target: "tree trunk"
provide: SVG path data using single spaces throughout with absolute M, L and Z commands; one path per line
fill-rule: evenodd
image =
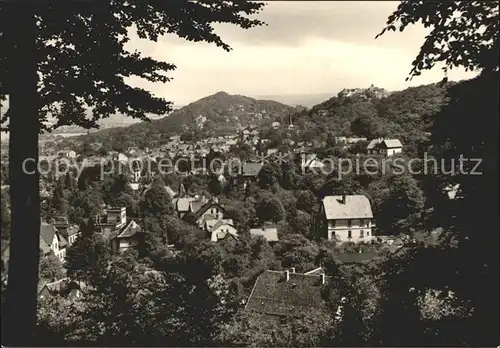
M 9 24 L 9 31 L 5 34 L 13 37 L 16 43 L 13 55 L 13 61 L 9 62 L 10 73 L 8 80 L 10 112 L 9 166 L 11 213 L 12 224 L 6 305 L 5 303 L 6 316 L 2 318 L 5 322 L 2 345 L 11 346 L 31 346 L 35 344 L 39 250 L 40 216 L 39 173 L 37 169 L 38 157 L 38 135 L 39 134 L 37 80 L 36 21 L 29 4 L 19 5 L 10 3 L 8 10 L 12 19 Z

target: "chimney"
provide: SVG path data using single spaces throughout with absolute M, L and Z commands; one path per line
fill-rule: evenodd
M 322 273 L 321 276 L 321 282 L 323 286 L 326 282 L 326 277 L 324 273 Z
M 286 281 L 288 282 L 290 279 L 290 271 L 288 270 L 285 271 Z
M 295 271 L 295 267 L 291 267 L 290 270 L 291 273 L 295 273 L 296 269 Z
M 341 203 L 344 204 L 346 204 L 346 196 L 345 191 L 342 195 L 342 199 Z

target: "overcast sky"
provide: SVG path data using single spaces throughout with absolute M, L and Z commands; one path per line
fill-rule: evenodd
M 168 34 L 157 43 L 134 39 L 133 45 L 145 54 L 176 64 L 178 69 L 170 74 L 175 80 L 164 85 L 136 82 L 180 106 L 219 91 L 252 96 L 258 95 L 336 93 L 343 88 L 364 88 L 371 84 L 391 90 L 401 90 L 410 85 L 419 85 L 439 81 L 443 78 L 443 72 L 438 67 L 409 82 L 405 82 L 411 67 L 411 63 L 417 54 L 426 34 L 426 29 L 419 26 L 408 27 L 404 32 L 389 32 L 376 40 L 374 38 L 384 26 L 388 16 L 396 9 L 398 2 L 352 2 L 333 1 L 329 2 L 306 1 L 298 2 L 281 1 L 268 3 L 258 17 L 269 25 L 247 30 L 227 25 L 217 27 L 217 32 L 233 49 L 230 53 L 207 43 L 191 43 Z M 449 79 L 456 80 L 472 77 L 472 74 L 453 70 L 449 75 Z

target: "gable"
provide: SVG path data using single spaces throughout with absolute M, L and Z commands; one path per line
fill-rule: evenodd
M 42 223 L 40 227 L 40 235 L 42 239 L 46 244 L 46 245 L 50 247 L 53 244 L 54 240 L 57 240 L 56 233 L 56 228 L 52 225 Z

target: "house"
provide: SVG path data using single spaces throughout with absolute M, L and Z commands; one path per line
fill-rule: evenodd
M 98 214 L 93 218 L 94 228 L 96 232 L 106 233 L 111 231 L 115 231 L 124 227 L 127 223 L 126 208 L 124 207 L 109 207 L 104 210 L 103 214 Z
M 57 153 L 57 156 L 61 158 L 63 157 L 72 158 L 76 158 L 76 152 L 72 150 L 62 150 Z
M 334 239 L 340 242 L 355 242 L 370 241 L 372 238 L 373 216 L 370 202 L 366 196 L 360 195 L 342 195 L 340 196 L 327 196 L 323 198 L 320 209 L 319 220 L 320 224 L 319 228 L 321 236 L 327 237 L 328 241 Z
M 262 314 L 269 318 L 298 317 L 313 310 L 325 310 L 329 309 L 323 296 L 325 287 L 331 279 L 323 273 L 318 274 L 314 273 L 296 273 L 294 268 L 283 271 L 279 271 L 267 270 L 258 277 L 253 288 L 244 311 L 254 312 Z
M 194 220 L 199 227 L 203 227 L 206 220 L 218 220 L 222 219 L 224 214 L 224 210 L 222 206 L 218 203 L 218 200 L 215 196 L 208 200 L 203 196 L 197 196 L 195 200 L 190 201 L 189 208 L 188 212 L 193 216 Z
M 278 241 L 279 240 L 278 235 L 278 231 L 276 226 L 264 226 L 260 228 L 254 228 L 250 229 L 250 235 L 253 237 L 261 236 L 265 238 L 269 243 L 273 243 Z
M 113 250 L 123 251 L 129 248 L 138 246 L 142 242 L 144 241 L 145 233 L 141 228 L 135 221 L 131 220 L 125 227 L 116 232 L 116 237 L 112 239 L 111 243 Z
M 75 242 L 77 238 L 80 234 L 79 228 L 78 226 L 74 224 L 70 224 L 67 219 L 68 218 L 61 218 L 59 219 L 54 221 L 53 224 L 59 234 L 61 234 L 68 243 L 69 247 L 70 246 Z
M 51 251 L 63 262 L 66 255 L 66 248 L 68 243 L 63 236 L 59 233 L 54 225 L 42 222 L 40 229 L 40 248 L 45 255 L 49 254 Z
M 231 237 L 238 238 L 238 232 L 234 225 L 231 219 L 226 220 L 222 219 L 216 222 L 213 226 L 209 228 L 210 237 L 212 242 L 216 242 L 227 237 Z
M 389 139 L 380 138 L 371 140 L 367 146 L 367 154 L 377 155 L 375 154 L 383 155 L 389 157 L 402 152 L 402 146 L 401 142 L 397 139 Z
M 46 299 L 51 298 L 57 296 L 62 296 L 68 298 L 78 298 L 82 296 L 82 291 L 86 287 L 84 283 L 73 281 L 67 278 L 64 278 L 59 280 L 43 284 L 39 289 L 38 294 L 38 299 Z

